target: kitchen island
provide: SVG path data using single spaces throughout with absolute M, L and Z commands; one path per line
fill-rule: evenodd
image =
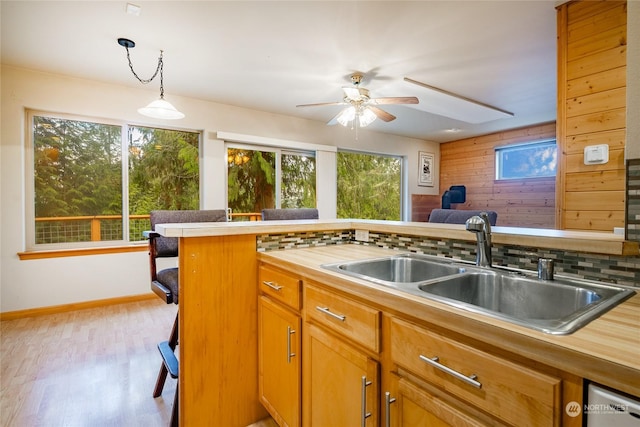
M 471 257 L 475 252 L 475 236 L 457 225 L 344 220 L 325 221 L 312 220 L 265 223 L 167 224 L 157 226 L 157 231 L 166 236 L 180 237 L 180 421 L 182 425 L 247 425 L 267 415 L 259 401 L 258 370 L 258 263 L 266 263 L 326 288 L 367 304 L 384 313 L 383 319 L 399 316 L 417 324 L 432 326 L 440 333 L 471 342 L 516 362 L 544 366 L 547 373 L 556 371 L 563 380 L 562 401 L 570 397 L 581 401 L 583 377 L 635 395 L 640 395 L 640 368 L 637 351 L 640 345 L 640 296 L 635 296 L 570 336 L 553 336 L 404 294 L 361 280 L 346 277 L 318 267 L 323 262 L 365 258 L 403 251 L 440 251 L 451 257 Z M 533 257 L 535 249 L 592 255 L 588 262 L 614 262 L 629 265 L 620 276 L 621 281 L 634 282 L 640 273 L 637 242 L 628 242 L 613 234 L 572 232 L 494 227 L 493 242 L 497 249 L 506 253 L 520 247 Z M 381 323 L 382 333 L 392 327 L 386 320 Z M 356 233 L 361 239 L 364 231 L 369 242 L 355 241 Z

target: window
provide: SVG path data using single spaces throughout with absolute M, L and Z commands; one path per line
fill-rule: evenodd
M 227 147 L 228 175 L 228 207 L 232 209 L 234 219 L 239 220 L 251 219 L 252 214 L 259 214 L 263 208 L 291 208 L 316 207 L 316 168 L 314 152 L 290 151 L 271 148 L 262 149 L 254 146 L 233 145 Z
M 401 220 L 401 208 L 402 158 L 393 156 L 378 155 L 374 154 L 339 151 L 337 155 L 337 218 L 377 219 L 382 220 Z
M 115 122 L 102 122 L 51 114 L 30 113 L 33 186 L 33 226 L 28 233 L 29 246 L 52 245 L 67 247 L 83 247 L 142 240 L 142 231 L 149 228 L 148 213 L 154 209 L 199 209 L 199 133 L 164 129 L 137 127 Z
M 496 148 L 496 180 L 503 180 L 543 177 L 552 177 L 556 176 L 557 156 L 556 140 L 547 140 L 544 141 L 513 145 Z

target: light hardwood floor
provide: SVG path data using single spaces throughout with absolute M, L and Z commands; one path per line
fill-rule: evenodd
M 47 426 L 164 426 L 169 424 L 176 380 L 168 378 L 162 395 L 154 400 L 152 393 L 161 360 L 156 346 L 158 342 L 167 339 L 176 313 L 176 306 L 164 304 L 158 298 L 144 301 L 0 322 L 0 378 L 1 396 L 0 417 L 1 425 L 14 427 Z

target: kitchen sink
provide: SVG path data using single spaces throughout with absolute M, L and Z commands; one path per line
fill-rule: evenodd
M 404 283 L 419 283 L 438 278 L 446 277 L 464 272 L 467 269 L 463 266 L 432 260 L 416 254 L 402 254 L 397 256 L 339 263 L 326 264 L 322 267 L 335 271 L 363 279 L 387 285 L 394 285 Z
M 402 254 L 384 258 L 323 264 L 324 268 L 350 276 L 389 286 L 413 295 L 433 300 L 468 311 L 485 315 L 551 334 L 570 334 L 636 293 L 631 289 L 592 281 L 556 276 L 555 280 L 541 280 L 527 271 L 472 266 L 445 259 L 441 260 L 426 255 Z
M 471 311 L 480 312 L 552 334 L 566 334 L 574 331 L 635 293 L 628 289 L 573 279 L 542 280 L 513 273 L 490 271 L 475 271 L 436 282 L 419 285 L 418 289 L 430 298 L 451 304 Z

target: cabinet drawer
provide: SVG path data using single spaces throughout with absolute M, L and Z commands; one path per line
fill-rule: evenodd
M 259 287 L 262 292 L 296 310 L 300 310 L 301 306 L 301 279 L 276 268 L 264 264 L 259 267 Z
M 518 425 L 553 426 L 559 425 L 561 413 L 561 380 L 535 371 L 401 320 L 393 318 L 391 322 L 391 356 L 394 362 L 440 388 L 511 424 Z
M 380 312 L 377 310 L 350 299 L 345 298 L 308 284 L 305 288 L 305 315 L 307 321 L 313 321 L 341 334 L 350 339 L 375 352 L 379 352 Z

